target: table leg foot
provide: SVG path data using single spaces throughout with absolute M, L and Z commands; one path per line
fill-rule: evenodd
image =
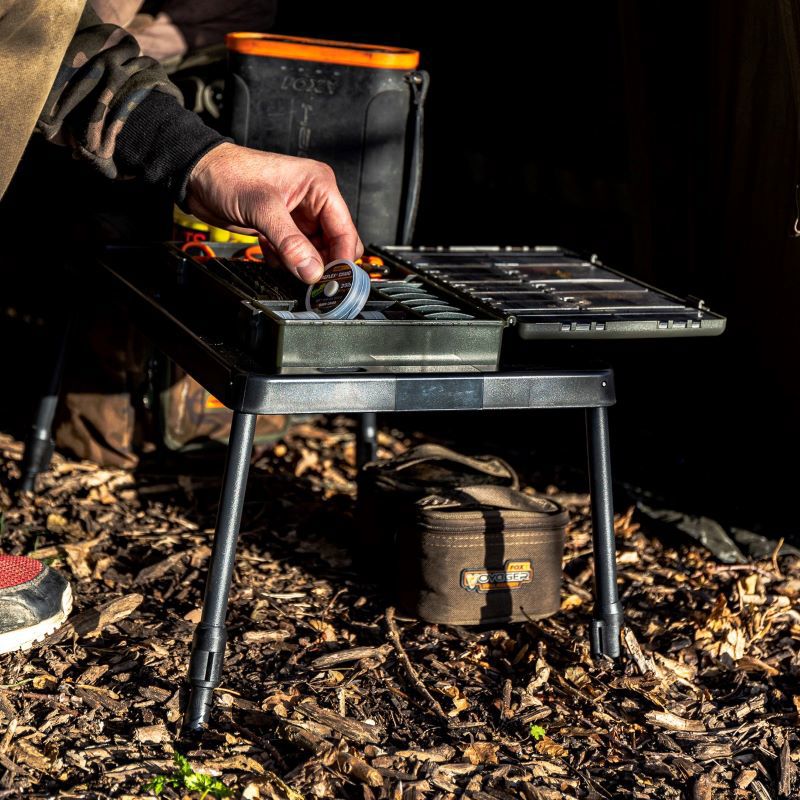
M 188 705 L 185 713 L 183 726 L 189 733 L 198 733 L 208 725 L 213 702 L 213 691 L 221 682 L 221 675 L 227 639 L 225 625 L 219 626 L 208 625 L 201 622 L 195 631 L 189 669 L 190 693 Z
M 190 693 L 189 702 L 185 713 L 181 732 L 183 736 L 198 734 L 203 732 L 207 728 L 213 705 L 213 688 L 193 686 Z

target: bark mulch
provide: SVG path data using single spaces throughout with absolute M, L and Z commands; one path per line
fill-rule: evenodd
M 592 587 L 588 497 L 537 485 L 570 508 L 562 612 L 552 619 L 490 630 L 430 625 L 402 617 L 382 594 L 354 571 L 347 545 L 353 527 L 354 443 L 350 421 L 338 418 L 296 426 L 288 438 L 258 458 L 251 475 L 229 616 L 229 648 L 213 729 L 202 743 L 179 740 L 185 671 L 209 553 L 221 466 L 134 474 L 56 457 L 37 495 L 14 500 L 7 491 L 18 470 L 21 444 L 0 435 L 0 531 L 2 551 L 45 558 L 71 577 L 77 606 L 68 624 L 30 653 L 0 656 L 0 797 L 143 798 L 161 787 L 163 797 L 314 798 L 555 800 L 559 798 L 800 798 L 798 714 L 800 710 L 800 557 L 775 554 L 752 564 L 722 565 L 696 544 L 648 535 L 631 509 L 617 516 L 620 580 L 627 621 L 621 665 L 591 662 L 586 639 Z M 383 453 L 401 452 L 411 441 L 396 431 L 381 433 Z M 186 756 L 181 778 L 174 754 Z

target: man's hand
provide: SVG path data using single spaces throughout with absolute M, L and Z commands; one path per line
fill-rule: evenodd
M 340 258 L 354 260 L 362 255 L 363 248 L 347 207 L 337 187 L 333 171 L 325 164 L 308 159 L 263 152 L 223 142 L 201 158 L 192 172 L 187 185 L 186 204 L 189 211 L 204 221 L 223 228 L 255 230 L 265 251 L 272 250 L 288 270 L 307 283 L 313 283 L 321 277 L 325 263 Z

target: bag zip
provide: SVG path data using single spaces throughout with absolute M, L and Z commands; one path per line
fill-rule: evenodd
M 547 532 L 565 529 L 565 524 L 556 522 L 546 525 L 542 524 L 534 525 L 518 525 L 511 527 L 507 525 L 501 530 L 494 531 L 488 530 L 484 519 L 482 524 L 469 527 L 462 524 L 458 525 L 439 525 L 422 523 L 420 527 L 423 531 L 438 532 L 444 532 L 451 533 L 455 531 L 491 533 L 501 533 L 505 532 L 516 533 L 524 531 L 528 531 L 532 533 L 541 532 Z

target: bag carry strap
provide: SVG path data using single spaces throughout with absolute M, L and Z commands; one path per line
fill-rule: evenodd
M 427 462 L 449 462 L 469 467 L 476 471 L 494 477 L 509 479 L 512 485 L 508 488 L 516 489 L 519 485 L 519 480 L 517 474 L 509 464 L 502 459 L 494 456 L 481 458 L 467 456 L 440 445 L 431 443 L 427 443 L 415 447 L 396 457 L 390 462 L 373 462 L 377 469 L 385 473 L 398 472 L 406 468 Z
M 528 495 L 509 487 L 493 485 L 461 486 L 441 495 L 430 495 L 418 500 L 418 506 L 425 511 L 434 511 L 468 510 L 478 508 L 484 508 L 540 514 L 556 515 L 564 512 L 560 505 L 546 497 Z
M 398 245 L 411 245 L 417 215 L 422 177 L 423 144 L 424 106 L 430 82 L 430 75 L 424 71 L 414 71 L 405 76 L 410 87 L 413 110 L 413 121 L 411 125 L 410 152 L 407 156 L 408 167 L 404 182 L 405 186 L 404 210 L 399 229 Z

